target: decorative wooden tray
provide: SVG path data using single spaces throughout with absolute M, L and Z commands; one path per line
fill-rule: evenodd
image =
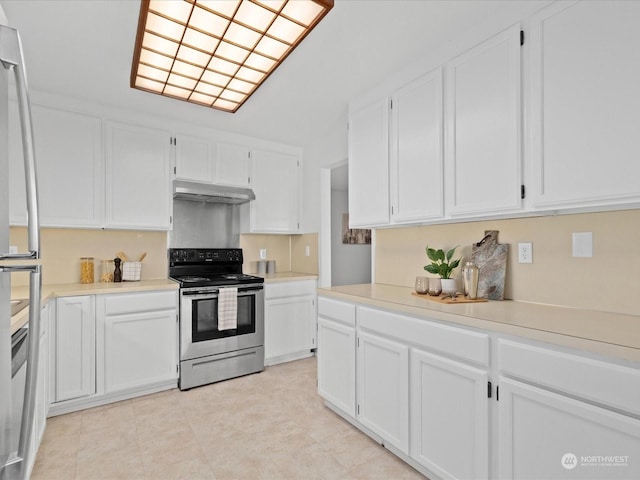
M 487 302 L 488 300 L 484 298 L 480 298 L 472 299 L 467 298 L 462 295 L 458 295 L 455 299 L 448 297 L 444 298 L 442 295 L 438 296 L 432 296 L 425 294 L 419 294 L 415 292 L 410 293 L 414 296 L 427 299 L 435 302 L 447 304 L 464 303 L 470 303 Z

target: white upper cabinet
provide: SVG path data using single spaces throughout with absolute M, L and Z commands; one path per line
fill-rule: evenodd
M 171 226 L 172 199 L 171 174 L 171 135 L 165 131 L 107 121 L 106 132 L 106 227 L 111 228 L 169 230 Z
M 250 184 L 250 150 L 248 146 L 225 143 L 218 143 L 207 138 L 183 135 L 177 135 L 175 139 L 176 165 L 176 179 L 195 181 L 205 183 L 248 188 Z
M 640 63 L 638 59 L 640 2 L 558 2 L 539 12 L 531 21 L 531 161 L 533 185 L 532 203 L 536 208 L 606 206 L 640 201 L 640 163 L 637 158 L 640 147 L 640 94 Z
M 389 98 L 382 99 L 349 113 L 348 156 L 349 182 L 349 223 L 351 228 L 369 227 L 389 224 Z
M 218 143 L 216 146 L 216 155 L 214 179 L 216 184 L 249 188 L 251 183 L 251 178 L 250 173 L 251 169 L 250 150 L 247 146 L 237 145 L 225 143 Z
M 443 108 L 442 91 L 442 69 L 438 68 L 399 89 L 392 95 L 390 143 L 390 173 L 391 215 L 392 223 L 401 223 L 439 218 L 443 216 L 443 168 L 442 123 Z
M 214 181 L 214 147 L 209 140 L 192 136 L 177 134 L 175 138 L 176 172 L 176 178 L 179 179 L 210 183 Z
M 83 227 L 101 227 L 103 220 L 103 201 L 104 197 L 101 122 L 100 118 L 69 111 L 37 105 L 33 105 L 32 109 L 39 192 L 40 221 L 43 226 Z M 11 224 L 16 225 L 26 225 L 26 209 L 23 155 L 16 102 L 10 102 L 11 117 L 10 150 L 10 206 Z
M 280 233 L 284 234 L 299 233 L 299 156 L 294 154 L 262 150 L 252 150 L 252 186 L 256 199 L 249 203 L 250 213 L 250 233 Z
M 501 214 L 521 209 L 521 107 L 520 26 L 516 25 L 467 51 L 446 64 L 446 70 L 446 190 L 447 194 L 446 207 L 448 214 L 455 216 L 470 216 L 486 214 Z

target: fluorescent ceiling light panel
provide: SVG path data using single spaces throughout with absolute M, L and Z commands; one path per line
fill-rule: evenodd
M 171 97 L 229 112 L 235 112 L 332 8 L 335 0 L 142 0 L 130 82 L 133 88 Z

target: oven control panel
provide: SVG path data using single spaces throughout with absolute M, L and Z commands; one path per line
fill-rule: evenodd
M 185 249 L 169 249 L 169 259 L 172 266 L 178 265 L 191 264 L 214 263 L 237 263 L 242 264 L 243 260 L 242 249 L 198 249 L 189 248 Z

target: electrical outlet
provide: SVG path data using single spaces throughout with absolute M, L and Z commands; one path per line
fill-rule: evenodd
M 306 245 L 308 246 L 305 246 L 305 256 L 309 257 L 310 255 L 310 246 Z
M 528 242 L 529 243 L 518 243 L 518 262 L 522 264 L 522 263 L 526 263 L 531 264 L 532 262 L 532 243 Z
M 16 246 L 10 246 L 9 249 L 9 254 L 17 254 L 18 252 L 18 247 Z
M 260 254 L 260 259 L 264 260 L 267 259 L 267 249 L 260 249 L 259 256 Z

